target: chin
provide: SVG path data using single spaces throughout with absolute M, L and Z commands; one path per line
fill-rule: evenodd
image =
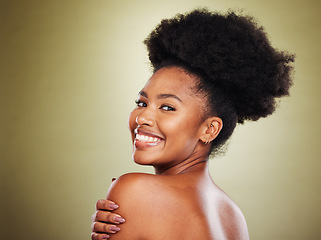
M 150 159 L 147 159 L 141 156 L 136 156 L 138 155 L 134 153 L 132 156 L 132 158 L 136 164 L 143 165 L 151 165 L 151 163 Z
M 134 151 L 132 155 L 132 158 L 136 164 L 143 165 L 148 165 L 152 166 L 156 164 L 154 163 L 157 162 L 155 157 L 152 157 L 150 156 L 151 154 L 142 153 Z

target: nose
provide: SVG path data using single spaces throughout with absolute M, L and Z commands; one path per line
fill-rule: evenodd
M 141 126 L 154 126 L 155 123 L 155 119 L 154 114 L 151 109 L 146 108 L 146 109 L 141 111 L 136 117 L 136 123 Z

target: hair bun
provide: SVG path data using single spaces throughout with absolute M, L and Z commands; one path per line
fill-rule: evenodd
M 147 46 L 151 63 L 155 70 L 167 65 L 173 64 L 181 65 L 191 71 L 201 75 L 206 83 L 222 88 L 229 96 L 235 108 L 240 123 L 246 120 L 256 120 L 272 113 L 275 109 L 275 98 L 288 95 L 291 82 L 290 74 L 292 68 L 290 63 L 294 61 L 294 56 L 286 53 L 278 51 L 271 46 L 262 27 L 258 27 L 253 18 L 229 12 L 224 15 L 204 9 L 198 9 L 186 15 L 180 14 L 173 18 L 163 20 L 149 36 L 144 42 Z

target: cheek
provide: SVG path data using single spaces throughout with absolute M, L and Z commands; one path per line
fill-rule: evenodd
M 195 121 L 192 120 L 185 117 L 183 121 L 177 122 L 168 122 L 168 132 L 167 130 L 168 136 L 168 148 L 166 148 L 171 156 L 171 158 L 174 158 L 178 160 L 182 160 L 190 157 L 193 153 L 196 147 L 199 140 L 198 135 L 197 127 Z
M 185 116 L 181 116 L 179 119 L 175 118 L 166 120 L 168 121 L 163 121 L 163 125 L 162 125 L 165 135 L 172 144 L 176 142 L 176 144 L 183 145 L 185 144 L 183 143 L 189 144 L 198 140 L 196 122 L 188 116 L 184 115 Z

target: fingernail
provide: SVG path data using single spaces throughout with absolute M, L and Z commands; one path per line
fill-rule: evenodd
M 119 206 L 117 204 L 113 203 L 109 203 L 108 206 L 110 209 L 114 210 L 118 208 Z
M 120 228 L 116 226 L 111 226 L 110 229 L 110 231 L 116 232 L 120 231 Z
M 111 236 L 107 235 L 104 235 L 103 234 L 102 239 L 107 239 Z
M 114 217 L 114 221 L 118 223 L 124 223 L 125 221 L 125 219 L 119 216 L 115 216 L 117 217 Z

